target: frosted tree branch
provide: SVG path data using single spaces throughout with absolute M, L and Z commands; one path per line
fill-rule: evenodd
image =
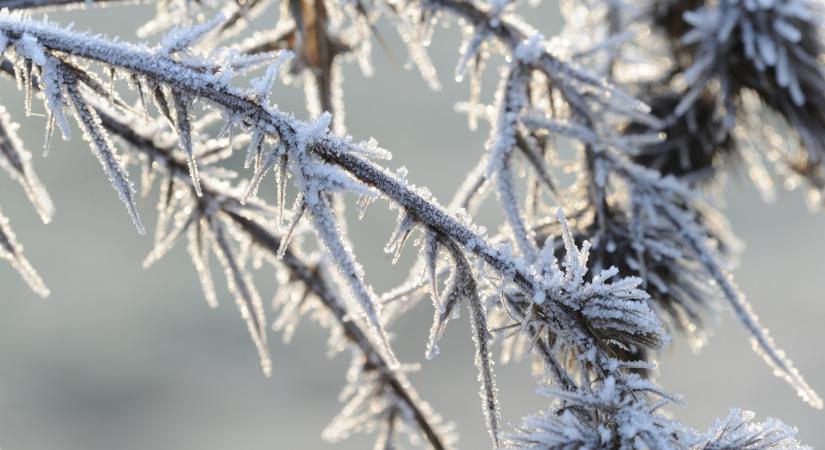
M 743 123 L 731 111 L 754 96 L 782 113 L 808 148 L 817 145 L 817 136 L 809 132 L 819 113 L 804 109 L 821 83 L 818 65 L 789 44 L 814 39 L 796 2 L 721 2 L 686 13 L 672 2 L 654 10 L 634 10 L 621 1 L 583 3 L 595 11 L 570 24 L 595 27 L 579 48 L 567 49 L 524 24 L 509 1 L 482 3 L 459 0 L 333 4 L 319 0 L 287 1 L 275 26 L 240 43 L 230 41 L 254 16 L 276 2 L 258 1 L 222 4 L 218 16 L 204 22 L 178 3 L 158 4 L 158 16 L 139 30 L 141 36 L 169 29 L 156 46 L 132 44 L 74 31 L 6 10 L 0 13 L 0 49 L 8 60 L 1 68 L 14 77 L 25 96 L 27 113 L 36 94 L 47 110 L 47 146 L 56 128 L 65 140 L 71 136 L 69 117 L 74 117 L 137 228 L 143 233 L 128 165 L 141 164 L 143 196 L 161 174 L 154 245 L 143 265 L 150 266 L 184 236 L 208 304 L 218 304 L 208 258 L 215 254 L 268 375 L 272 368 L 267 345 L 266 312 L 248 267 L 271 262 L 279 277 L 277 328 L 288 341 L 302 315 L 313 314 L 330 330 L 332 349 L 354 348 L 342 409 L 322 435 L 335 441 L 357 431 L 378 430 L 377 448 L 394 448 L 400 431 L 420 436 L 433 448 L 449 448 L 454 441 L 450 430 L 415 393 L 392 349 L 387 326 L 427 290 L 435 311 L 425 354 L 429 360 L 439 354 L 438 341 L 464 301 L 468 306 L 484 417 L 494 448 L 804 448 L 794 438 L 796 430 L 773 420 L 754 424 L 751 414 L 735 410 L 704 434 L 681 425 L 659 409 L 680 400 L 651 380 L 649 355 L 669 345 L 668 326 L 679 328 L 701 342 L 700 320 L 718 297 L 726 299 L 754 339 L 756 351 L 810 404 L 821 409 L 822 401 L 772 340 L 730 278 L 725 259 L 732 247 L 723 222 L 695 188 L 698 169 L 715 169 L 716 155 L 698 156 L 694 147 L 714 153 L 731 135 L 744 140 Z M 483 155 L 446 208 L 427 189 L 410 183 L 405 169 L 394 172 L 375 161 L 391 157 L 373 141 L 357 142 L 345 136 L 339 62 L 351 55 L 368 75 L 371 37 L 386 45 L 374 25 L 380 15 L 393 22 L 425 82 L 436 90 L 440 84 L 425 48 L 437 16 L 458 18 L 465 36 L 455 78 L 470 77 L 470 102 L 457 108 L 468 113 L 471 129 L 480 117 L 494 124 Z M 342 194 L 355 194 L 361 209 L 381 198 L 399 213 L 397 225 L 384 249 L 396 263 L 407 242 L 418 244 L 422 254 L 406 284 L 379 297 L 369 284 L 345 229 Z M 684 52 L 696 51 L 693 65 L 678 67 L 655 83 L 664 93 L 648 106 L 622 91 L 629 58 L 623 48 L 637 41 L 631 27 L 651 14 L 660 20 L 688 22 L 667 35 L 677 65 Z M 501 336 L 503 361 L 531 354 L 550 404 L 547 411 L 527 417 L 512 433 L 503 430 L 493 359 L 494 336 Z M 0 161 L 47 221 L 52 206 L 30 167 L 10 119 L 0 114 Z M 301 75 L 312 120 L 304 121 L 272 105 L 270 96 L 279 73 Z M 775 78 L 737 79 L 740 98 L 717 63 L 737 50 L 735 38 L 744 42 L 745 57 L 758 68 L 775 70 Z M 2 216 L 0 250 L 37 293 L 47 292 Z M 472 210 L 486 198 L 488 183 L 497 195 L 508 228 L 493 237 L 472 222 Z M 481 74 L 492 49 L 507 57 L 494 106 L 480 105 Z M 234 171 L 218 165 L 239 147 L 245 148 L 244 164 L 252 179 L 233 184 Z M 277 181 L 275 208 L 256 197 L 270 171 Z M 127 80 L 140 100 L 135 107 L 118 95 L 117 80 Z M 43 1 L 11 2 L 12 9 L 56 7 L 64 3 Z M 306 254 L 300 247 L 311 230 L 324 254 Z M 578 157 L 567 162 L 557 148 L 572 140 Z M 694 132 L 699 125 L 721 129 L 719 136 Z M 516 174 L 526 167 L 526 192 L 522 195 Z M 686 79 L 691 87 L 680 96 L 672 94 L 679 82 Z M 118 152 L 112 139 L 126 143 L 132 152 Z M 749 34 L 770 18 L 774 28 Z M 715 99 L 713 79 L 720 79 L 720 102 Z M 721 30 L 710 40 L 709 23 Z M 559 180 L 576 173 L 569 187 Z M 804 164 L 818 163 L 815 151 Z M 296 192 L 288 212 L 288 191 Z M 246 76 L 263 67 L 261 77 Z

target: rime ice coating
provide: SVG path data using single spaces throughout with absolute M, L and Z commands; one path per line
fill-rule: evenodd
M 267 346 L 267 319 L 249 267 L 271 262 L 281 282 L 276 302 L 283 310 L 274 325 L 289 337 L 302 314 L 312 313 L 332 329 L 331 349 L 354 348 L 353 369 L 344 395 L 345 407 L 323 434 L 332 441 L 362 429 L 380 429 L 378 446 L 393 446 L 399 425 L 439 449 L 452 444 L 451 434 L 412 389 L 390 345 L 385 305 L 366 281 L 338 211 L 342 192 L 356 194 L 364 205 L 380 197 L 398 210 L 398 223 L 385 249 L 395 261 L 410 237 L 420 233 L 426 281 L 398 291 L 395 298 L 429 285 L 435 315 L 427 344 L 426 358 L 438 354 L 438 339 L 464 300 L 468 306 L 483 415 L 494 446 L 522 447 L 541 445 L 644 447 L 660 449 L 723 445 L 767 435 L 764 447 L 797 445 L 793 430 L 775 422 L 753 425 L 746 414 L 734 414 L 707 435 L 687 429 L 658 411 L 662 405 L 679 400 L 639 374 L 654 366 L 639 357 L 668 345 L 670 337 L 648 290 L 675 291 L 688 259 L 714 278 L 771 363 L 812 405 L 822 403 L 756 321 L 756 317 L 728 280 L 695 192 L 680 181 L 632 163 L 621 152 L 662 138 L 661 134 L 619 135 L 613 125 L 632 118 L 655 128 L 662 123 L 642 104 L 599 76 L 561 60 L 542 36 L 519 21 L 506 1 L 482 7 L 472 2 L 436 0 L 401 4 L 396 19 L 413 62 L 433 89 L 439 84 L 425 48 L 437 14 L 461 16 L 468 39 L 455 74 L 460 78 L 472 70 L 471 111 L 477 111 L 480 68 L 494 40 L 509 58 L 497 95 L 497 108 L 482 108 L 495 124 L 482 158 L 452 205 L 469 209 L 487 183 L 494 184 L 509 228 L 493 238 L 473 223 L 467 211 L 443 208 L 427 189 L 407 182 L 405 170 L 396 174 L 372 161 L 391 156 L 372 140 L 361 143 L 334 134 L 341 116 L 319 111 L 312 122 L 299 120 L 269 103 L 274 80 L 291 52 L 250 54 L 221 50 L 206 56 L 212 38 L 235 26 L 231 11 L 198 25 L 174 28 L 154 47 L 117 42 L 67 30 L 13 13 L 0 13 L 0 36 L 25 90 L 33 91 L 35 74 L 52 124 L 69 136 L 66 110 L 75 116 L 139 230 L 140 224 L 125 158 L 113 150 L 111 134 L 141 156 L 147 178 L 162 173 L 158 227 L 146 265 L 156 262 L 184 235 L 209 306 L 217 304 L 208 264 L 210 251 L 217 256 L 267 374 L 273 369 Z M 547 414 L 528 417 L 523 427 L 504 433 L 493 367 L 493 334 L 502 331 L 527 343 L 522 350 L 535 356 L 553 400 Z M 96 63 L 116 77 L 124 77 L 155 101 L 155 113 L 140 103 L 144 116 L 167 119 L 152 134 L 134 124 L 134 110 L 83 70 Z M 570 190 L 557 190 L 549 162 L 563 162 L 547 149 L 550 136 L 564 136 L 580 143 L 584 160 L 576 168 L 581 175 Z M 235 172 L 214 163 L 230 157 L 238 144 L 247 147 L 244 164 L 252 178 L 234 183 Z M 529 166 L 529 202 L 520 206 L 515 171 L 522 155 Z M 275 172 L 278 200 L 274 209 L 256 196 L 270 170 Z M 282 226 L 289 179 L 298 192 L 283 235 L 268 231 Z M 4 255 L 25 269 L 12 235 L 3 227 Z M 326 251 L 305 256 L 300 245 L 311 229 Z M 241 74 L 267 63 L 266 71 L 244 88 L 235 85 Z M 560 204 L 563 192 L 565 207 L 550 215 L 542 195 L 544 188 Z M 306 39 L 309 24 L 295 16 L 293 43 Z M 607 256 L 623 243 L 627 260 L 614 267 Z M 360 3 L 346 7 L 369 27 L 371 19 Z M 449 277 L 439 286 L 441 256 L 449 257 Z M 759 55 L 767 63 L 779 61 L 781 53 L 764 48 Z M 298 59 L 305 65 L 319 48 L 303 47 Z M 225 120 L 224 132 L 211 139 L 210 126 Z M 755 434 L 728 433 L 726 423 Z M 783 37 L 793 38 L 793 28 L 780 26 Z M 504 324 L 493 330 L 493 316 Z M 319 15 L 325 6 L 311 5 Z M 20 270 L 34 282 L 31 270 Z

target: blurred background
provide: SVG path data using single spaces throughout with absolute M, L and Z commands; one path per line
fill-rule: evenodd
M 320 440 L 320 432 L 340 408 L 337 398 L 349 360 L 346 354 L 327 359 L 324 330 L 307 320 L 288 347 L 275 335 L 270 338 L 275 373 L 268 379 L 262 375 L 254 348 L 232 299 L 217 276 L 222 302 L 214 311 L 205 305 L 194 270 L 182 245 L 148 271 L 140 263 L 151 248 L 150 236 L 138 236 L 94 157 L 78 137 L 65 144 L 56 139 L 48 159 L 40 157 L 45 118 L 23 116 L 23 97 L 9 80 L 0 80 L 0 100 L 22 126 L 20 133 L 35 157 L 35 168 L 57 204 L 57 215 L 49 226 L 42 224 L 17 185 L 0 175 L 0 203 L 31 260 L 53 292 L 47 300 L 36 298 L 6 263 L 0 264 L 0 442 L 2 449 L 149 449 L 368 448 L 372 441 L 360 436 L 334 446 Z M 818 392 L 825 392 L 823 273 L 825 262 L 825 215 L 808 212 L 799 192 L 781 192 L 774 204 L 765 204 L 742 174 L 728 179 L 724 209 L 736 234 L 747 244 L 735 276 L 765 324 Z M 438 29 L 431 52 L 444 87 L 439 93 L 429 90 L 416 72 L 405 70 L 375 49 L 376 75 L 366 80 L 352 63 L 344 66 L 348 130 L 357 138 L 374 137 L 394 154 L 390 167 L 407 166 L 411 182 L 429 187 L 439 199 L 447 200 L 482 151 L 487 130 L 468 131 L 465 117 L 453 111 L 454 102 L 466 99 L 469 87 L 451 80 L 460 42 L 457 28 Z M 660 358 L 660 382 L 668 391 L 683 394 L 686 406 L 670 408 L 674 416 L 702 430 L 734 406 L 756 411 L 759 418 L 774 416 L 800 428 L 800 440 L 815 447 L 825 446 L 825 413 L 809 408 L 752 353 L 746 335 L 735 320 L 725 313 L 707 347 L 697 355 L 678 339 Z M 426 300 L 393 327 L 394 345 L 402 361 L 424 361 L 422 371 L 412 376 L 413 383 L 436 410 L 458 425 L 461 449 L 490 447 L 480 409 L 468 327 L 461 321 L 448 328 L 439 358 L 425 362 L 423 355 L 432 309 Z M 382 248 L 394 225 L 394 214 L 375 204 L 362 221 L 351 221 L 349 231 L 370 281 L 380 293 L 404 280 L 415 252 L 408 248 L 398 266 L 391 266 Z M 135 29 L 152 15 L 151 6 L 123 6 L 50 15 L 61 23 L 133 39 Z M 547 406 L 525 365 L 497 366 L 504 423 L 517 424 L 522 416 Z M 277 85 L 273 97 L 282 109 L 306 118 L 302 89 Z M 530 13 L 528 20 L 549 36 L 561 26 L 554 2 L 548 2 Z M 260 271 L 255 278 L 265 300 L 276 290 L 271 271 Z M 154 194 L 141 205 L 144 219 L 151 230 L 155 217 Z M 397 61 L 407 58 L 402 47 L 393 44 Z M 492 85 L 498 80 L 489 69 L 485 81 Z M 397 45 L 395 33 L 385 29 L 384 35 Z

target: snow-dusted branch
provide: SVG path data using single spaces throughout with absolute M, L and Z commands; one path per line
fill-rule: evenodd
M 273 260 L 277 260 L 318 299 L 343 330 L 343 336 L 362 352 L 370 366 L 389 387 L 397 401 L 402 404 L 404 410 L 410 412 L 412 419 L 433 449 L 449 448 L 451 440 L 445 433 L 441 420 L 418 395 L 402 372 L 392 367 L 373 344 L 369 336 L 356 321 L 351 320 L 349 311 L 336 293 L 337 288 L 331 285 L 312 264 L 306 262 L 288 246 L 282 246 L 282 238 L 271 231 L 265 226 L 235 210 L 241 206 L 241 199 L 225 192 L 214 192 L 208 187 L 203 190 L 203 202 L 209 203 L 221 198 L 220 204 L 224 214 L 251 238 L 255 245 L 268 253 Z M 134 130 L 130 124 L 100 110 L 102 123 L 111 133 L 128 144 L 130 148 L 144 154 L 170 172 L 168 176 L 189 181 L 187 165 L 174 156 L 173 149 L 159 147 L 150 136 L 145 136 Z
M 219 76 L 207 73 L 165 57 L 157 57 L 147 47 L 111 42 L 85 34 L 62 30 L 39 22 L 21 20 L 7 15 L 0 18 L 0 32 L 13 39 L 31 36 L 41 45 L 50 50 L 64 52 L 74 56 L 93 60 L 128 71 L 212 102 L 244 121 L 266 125 L 266 130 L 293 145 L 297 145 L 300 133 L 307 126 L 290 115 L 260 105 L 236 88 L 227 86 Z M 488 244 L 482 235 L 449 213 L 435 201 L 427 198 L 392 173 L 358 155 L 361 149 L 349 140 L 336 137 L 330 134 L 324 134 L 307 147 L 323 159 L 347 170 L 352 176 L 379 191 L 414 215 L 417 221 L 450 237 L 484 260 L 501 273 L 511 276 L 529 292 L 534 291 L 534 283 L 525 264 Z
M 124 43 L 30 19 L 28 13 L 0 12 L 0 54 L 9 59 L 1 68 L 16 78 L 29 114 L 35 90 L 46 108 L 46 149 L 54 131 L 69 139 L 73 116 L 139 231 L 144 231 L 135 201 L 160 178 L 154 246 L 143 265 L 152 265 L 184 236 L 208 304 L 215 307 L 217 299 L 209 265 L 210 255 L 216 255 L 267 374 L 273 366 L 268 353 L 266 311 L 247 266 L 272 263 L 279 279 L 277 328 L 289 339 L 302 315 L 311 314 L 330 329 L 332 349 L 352 348 L 353 362 L 342 397 L 345 405 L 322 435 L 334 441 L 360 430 L 379 430 L 378 448 L 394 447 L 398 431 L 410 431 L 438 449 L 452 446 L 452 433 L 410 387 L 406 372 L 412 368 L 396 360 L 386 327 L 421 293 L 430 290 L 435 314 L 424 356 L 438 355 L 438 341 L 463 301 L 467 303 L 485 421 L 494 447 L 719 448 L 748 444 L 754 448 L 799 447 L 794 430 L 776 422 L 752 424 L 750 415 L 736 411 L 705 434 L 688 429 L 659 411 L 662 406 L 679 401 L 651 380 L 649 354 L 669 345 L 668 324 L 695 335 L 705 307 L 720 295 L 727 300 L 755 339 L 755 348 L 806 401 L 820 408 L 822 401 L 773 342 L 729 277 L 724 259 L 731 245 L 721 221 L 684 175 L 704 162 L 690 146 L 715 149 L 718 141 L 691 134 L 698 123 L 730 129 L 731 114 L 721 118 L 703 102 L 711 78 L 719 75 L 702 62 L 681 77 L 702 81 L 696 91 L 644 105 L 611 83 L 621 83 L 626 61 L 619 45 L 631 41 L 624 1 L 610 1 L 599 12 L 605 17 L 604 41 L 577 50 L 569 63 L 565 51 L 525 24 L 508 1 L 431 0 L 366 3 L 359 0 L 336 6 L 322 0 L 285 2 L 277 25 L 240 43 L 228 42 L 254 15 L 276 2 L 255 0 L 222 5 L 213 20 L 197 21 L 187 8 L 159 15 L 140 30 L 141 36 L 171 27 L 155 46 Z M 427 84 L 440 86 L 425 48 L 435 19 L 443 15 L 458 18 L 465 36 L 455 78 L 470 77 L 470 103 L 459 107 L 469 113 L 471 128 L 480 116 L 493 124 L 485 151 L 447 208 L 408 178 L 405 168 L 394 172 L 375 161 L 391 157 L 372 140 L 358 143 L 344 133 L 339 60 L 352 54 L 369 74 L 370 35 L 384 44 L 374 24 L 381 14 L 393 21 Z M 379 297 L 369 284 L 345 229 L 343 194 L 356 194 L 361 209 L 381 198 L 398 212 L 398 221 L 385 250 L 396 263 L 407 241 L 420 246 L 421 256 L 408 283 Z M 551 401 L 548 412 L 529 417 L 512 434 L 503 431 L 493 360 L 494 336 L 501 336 L 504 359 L 531 353 Z M 748 20 L 774 16 L 768 5 L 756 10 L 732 0 L 719 3 L 737 11 L 721 30 L 739 26 L 746 46 L 751 38 L 760 51 L 745 56 L 777 72 L 768 94 L 750 85 L 761 96 L 788 95 L 795 107 L 802 107 L 792 77 L 765 46 L 764 38 L 745 37 Z M 10 121 L 0 115 L 1 161 L 46 220 L 52 208 L 25 158 Z M 312 119 L 306 122 L 272 105 L 273 84 L 285 67 L 302 78 Z M 473 223 L 472 210 L 486 197 L 488 183 L 497 194 L 507 227 L 494 237 Z M 479 106 L 481 75 L 492 48 L 507 57 L 494 106 Z M 0 249 L 35 289 L 44 290 L 0 215 Z M 724 39 L 706 40 L 705 20 L 686 16 L 695 30 L 683 40 L 718 60 Z M 251 171 L 250 181 L 233 182 L 234 172 L 215 163 L 228 159 L 239 146 L 245 148 L 244 167 Z M 275 208 L 256 197 L 271 172 L 277 184 Z M 139 100 L 134 106 L 118 94 L 117 81 L 126 79 Z M 793 21 L 765 33 L 790 42 L 796 25 Z M 306 255 L 301 244 L 312 230 L 322 251 Z M 130 180 L 129 165 L 143 168 L 140 193 Z M 580 153 L 572 163 L 559 156 L 567 141 Z M 520 164 L 526 168 L 526 193 L 517 184 Z M 47 6 L 45 1 L 14 2 L 16 8 Z M 680 166 L 675 166 L 670 145 L 680 145 Z M 775 8 L 785 18 L 799 13 L 788 6 Z M 569 188 L 558 182 L 572 172 L 577 175 Z M 296 193 L 287 212 L 287 191 Z M 124 142 L 131 151 L 119 151 L 114 144 Z
M 140 4 L 153 2 L 157 0 L 5 0 L 0 5 L 2 7 L 11 10 L 38 9 L 50 9 L 81 8 L 91 6 L 103 6 L 119 4 Z
M 221 259 L 227 267 L 227 277 L 239 300 L 243 315 L 249 317 L 250 331 L 260 350 L 265 372 L 272 369 L 266 348 L 266 333 L 262 310 L 255 305 L 257 294 L 245 270 L 238 265 L 233 246 L 225 232 L 223 222 L 227 219 L 248 235 L 254 244 L 269 254 L 271 260 L 283 265 L 323 306 L 343 331 L 342 335 L 362 353 L 370 368 L 386 385 L 391 397 L 405 413 L 395 420 L 409 420 L 434 449 L 449 448 L 452 439 L 441 420 L 418 396 L 403 373 L 387 361 L 358 322 L 352 320 L 349 312 L 336 291 L 314 266 L 306 262 L 283 243 L 282 238 L 268 230 L 265 226 L 248 217 L 248 207 L 260 209 L 256 201 L 244 206 L 245 201 L 236 193 L 228 192 L 207 179 L 198 199 L 199 205 L 218 205 L 219 211 L 210 212 L 217 250 Z M 128 121 L 105 109 L 94 107 L 77 90 L 77 103 L 81 105 L 84 114 L 96 116 L 95 122 L 111 136 L 126 144 L 130 150 L 148 159 L 150 164 L 163 170 L 172 184 L 176 180 L 189 185 L 194 195 L 196 189 L 190 178 L 188 165 L 175 154 L 175 145 L 167 146 L 159 145 L 154 137 L 140 131 L 135 118 Z M 0 231 L 3 254 L 8 256 L 37 292 L 48 292 L 21 253 L 19 247 L 2 217 Z M 198 221 L 187 219 L 178 230 L 159 240 L 159 244 L 147 260 L 149 264 L 162 256 L 186 228 L 201 230 Z M 14 157 L 8 166 L 28 189 L 34 189 L 35 178 L 28 167 L 28 158 Z M 13 157 L 11 144 L 20 142 L 13 135 L 4 142 L 4 156 Z M 3 61 L 1 69 L 13 77 L 14 69 L 8 61 Z M 101 87 L 90 80 L 86 80 L 93 92 Z M 5 130 L 12 128 L 11 124 L 4 122 Z M 196 265 L 204 260 L 192 257 Z M 199 274 L 209 270 L 198 267 Z
M 443 435 L 442 425 L 429 406 L 419 398 L 404 375 L 397 369 L 393 369 L 371 342 L 368 334 L 359 327 L 356 322 L 349 319 L 349 313 L 341 303 L 339 298 L 333 294 L 335 288 L 330 286 L 319 274 L 289 250 L 286 250 L 280 260 L 296 277 L 300 279 L 312 293 L 320 299 L 323 304 L 336 319 L 344 331 L 344 336 L 361 350 L 368 362 L 378 374 L 389 386 L 406 411 L 410 412 L 414 421 L 432 448 L 443 449 L 450 447 L 450 439 Z M 281 244 L 280 239 L 255 222 L 234 213 L 229 213 L 233 220 L 253 238 L 255 242 L 273 255 L 277 255 Z

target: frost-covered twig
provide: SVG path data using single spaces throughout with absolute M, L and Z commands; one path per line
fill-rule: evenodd
M 289 1 L 276 27 L 233 48 L 213 48 L 243 29 L 244 19 L 274 3 L 259 0 L 227 5 L 215 19 L 193 24 L 186 9 L 166 13 L 160 5 L 158 18 L 140 31 L 145 34 L 172 27 L 157 46 L 135 45 L 66 30 L 19 14 L 0 12 L 0 40 L 18 84 L 27 94 L 27 113 L 36 82 L 47 111 L 47 135 L 57 127 L 65 139 L 70 136 L 69 115 L 76 118 L 140 231 L 127 160 L 113 148 L 109 134 L 143 148 L 144 192 L 150 188 L 159 164 L 168 173 L 161 183 L 155 246 L 144 264 L 152 264 L 185 234 L 208 304 L 217 301 L 208 265 L 210 252 L 216 254 L 261 358 L 263 369 L 269 371 L 264 309 L 246 265 L 273 262 L 282 281 L 276 303 L 283 308 L 275 324 L 288 339 L 302 314 L 311 313 L 356 347 L 343 409 L 323 435 L 334 440 L 361 429 L 380 428 L 379 446 L 391 446 L 399 429 L 414 429 L 437 449 L 452 442 L 437 418 L 414 394 L 390 346 L 386 325 L 406 304 L 391 302 L 391 314 L 366 281 L 343 223 L 341 194 L 356 194 L 362 207 L 382 196 L 398 213 L 398 223 L 385 249 L 396 262 L 406 243 L 419 232 L 425 283 L 414 281 L 388 298 L 398 299 L 429 285 L 435 311 L 426 357 L 436 356 L 438 339 L 463 300 L 468 303 L 484 414 L 494 445 L 540 445 L 554 431 L 585 436 L 564 443 L 608 447 L 689 448 L 699 442 L 706 447 L 752 438 L 757 445 L 796 445 L 788 428 L 770 423 L 734 436 L 723 425 L 707 440 L 657 412 L 663 405 L 678 400 L 645 377 L 653 365 L 643 359 L 670 341 L 662 315 L 692 333 L 705 305 L 712 290 L 703 285 L 702 273 L 714 279 L 775 367 L 814 406 L 822 402 L 770 340 L 728 278 L 723 259 L 727 240 L 715 214 L 686 183 L 639 165 L 668 160 L 666 148 L 647 160 L 636 150 L 663 142 L 658 130 L 675 124 L 652 116 L 648 107 L 588 70 L 564 61 L 563 51 L 520 20 L 509 2 L 480 3 L 458 0 L 365 3 L 358 0 L 336 8 L 321 0 Z M 410 183 L 404 170 L 393 172 L 373 161 L 390 156 L 373 141 L 358 143 L 344 136 L 337 57 L 351 53 L 368 70 L 369 39 L 380 12 L 393 20 L 425 80 L 433 87 L 440 85 L 424 48 L 435 16 L 448 15 L 460 18 L 466 38 L 455 76 L 471 76 L 470 126 L 481 115 L 495 123 L 485 154 L 447 209 L 426 190 Z M 492 353 L 493 333 L 504 335 L 505 347 L 536 355 L 553 400 L 548 418 L 537 416 L 523 430 L 503 439 Z M 607 41 L 577 53 L 577 60 L 604 59 L 595 72 L 620 81 L 625 53 L 616 47 L 633 36 L 623 31 L 624 2 L 609 2 Z M 270 104 L 272 85 L 289 54 L 292 50 L 291 73 L 303 75 L 313 120 L 304 122 Z M 492 238 L 474 224 L 467 210 L 483 198 L 487 181 L 494 183 L 510 229 Z M 499 48 L 508 59 L 494 108 L 479 107 L 481 74 L 490 48 Z M 250 182 L 229 183 L 235 173 L 214 163 L 230 157 L 239 144 L 246 147 L 244 166 L 252 171 Z M 277 209 L 255 198 L 269 172 L 276 173 Z M 314 230 L 325 256 L 306 259 L 299 248 L 308 228 Z M 574 141 L 584 157 L 571 164 L 559 158 L 555 147 L 562 138 Z M 141 134 L 136 122 L 117 119 L 120 114 L 156 116 L 167 122 Z M 141 101 L 135 107 L 122 100 L 114 87 L 118 78 L 128 80 Z M 521 163 L 530 168 L 523 208 L 514 174 Z M 554 175 L 554 171 L 580 173 L 569 189 L 561 188 Z M 261 64 L 266 70 L 245 89 L 234 84 Z M 289 178 L 296 192 L 292 210 L 284 215 Z M 110 75 L 109 88 L 97 77 L 94 67 Z M 268 230 L 285 224 L 283 235 Z M 725 422 L 741 428 L 747 420 Z M 450 266 L 438 268 L 446 255 Z
M 0 258 L 7 260 L 36 294 L 42 297 L 47 297 L 50 291 L 38 274 L 23 254 L 23 248 L 17 241 L 15 236 L 10 227 L 8 219 L 0 211 Z
M 3 8 L 7 8 L 11 10 L 38 9 L 51 9 L 78 8 L 87 7 L 92 5 L 97 6 L 104 6 L 112 4 L 137 4 L 153 2 L 157 0 L 7 0 L 0 4 Z
M 223 200 L 221 204 L 225 214 L 241 229 L 250 236 L 255 245 L 269 253 L 270 257 L 286 267 L 293 276 L 311 292 L 329 312 L 343 331 L 343 336 L 360 350 L 373 370 L 385 381 L 392 391 L 394 396 L 410 414 L 422 434 L 434 449 L 449 448 L 451 440 L 445 434 L 439 418 L 426 403 L 421 400 L 404 375 L 396 369 L 391 368 L 389 364 L 371 342 L 368 333 L 364 331 L 358 323 L 350 319 L 350 314 L 340 298 L 335 294 L 336 290 L 320 273 L 295 253 L 287 245 L 282 251 L 282 238 L 273 233 L 264 226 L 236 211 Z M 188 181 L 188 170 L 185 165 L 172 155 L 171 150 L 158 147 L 151 138 L 133 130 L 130 125 L 113 116 L 102 113 L 102 124 L 113 134 L 128 144 L 130 148 L 145 154 L 153 161 L 163 161 L 162 167 L 169 171 L 169 176 Z M 213 192 L 208 188 L 203 191 L 204 202 L 211 198 L 225 197 L 226 193 Z M 240 206 L 240 199 L 236 197 L 232 201 L 236 206 Z
M 23 146 L 22 142 L 16 133 L 17 124 L 13 123 L 5 108 L 0 105 L 0 165 L 22 188 L 43 222 L 47 223 L 51 221 L 54 211 L 54 207 L 48 194 L 33 170 L 31 162 L 31 154 Z M 22 246 L 18 243 L 7 218 L 0 211 L 0 258 L 7 260 L 34 292 L 43 297 L 49 296 L 49 290 L 41 278 L 24 255 Z
M 238 211 L 243 211 L 241 199 L 234 194 L 221 190 L 211 182 L 201 191 L 200 204 L 218 204 L 221 212 L 252 238 L 255 244 L 269 253 L 272 260 L 284 265 L 329 312 L 343 330 L 343 336 L 360 350 L 373 371 L 386 383 L 393 399 L 399 403 L 405 414 L 397 416 L 399 420 L 409 417 L 432 447 L 438 449 L 450 447 L 451 439 L 440 419 L 425 402 L 420 399 L 404 375 L 388 363 L 372 343 L 359 324 L 351 319 L 348 311 L 335 292 L 319 272 L 303 261 L 287 246 L 282 246 L 281 238 Z M 163 169 L 171 180 L 189 181 L 188 168 L 174 154 L 174 146 L 165 148 L 158 145 L 153 137 L 145 135 L 135 129 L 135 119 L 130 123 L 105 110 L 89 107 L 88 111 L 99 117 L 99 124 L 113 136 L 126 143 L 128 147 Z M 221 230 L 213 225 L 217 246 L 223 254 L 221 258 L 228 266 L 228 278 L 241 299 L 251 298 L 244 292 L 253 292 L 254 288 L 244 271 L 235 261 L 234 251 Z M 19 253 L 19 247 L 13 239 L 13 235 L 6 233 L 9 254 L 39 292 L 45 289 L 29 264 Z M 250 321 L 250 330 L 259 342 L 259 350 L 265 345 L 265 325 L 260 312 L 253 313 L 254 305 L 242 305 L 248 315 L 257 314 L 258 318 Z M 170 234 L 173 239 L 163 238 L 161 250 L 153 259 L 159 258 L 182 232 Z M 12 75 L 14 71 L 10 63 L 4 62 L 1 68 L 8 74 Z M 264 369 L 268 371 L 271 365 L 266 354 L 262 354 Z M 179 230 L 187 228 L 190 224 L 199 229 L 192 221 L 188 219 Z M 213 212 L 211 216 L 219 225 L 218 217 Z
M 523 262 L 488 244 L 482 235 L 450 214 L 431 199 L 425 197 L 392 174 L 356 154 L 363 151 L 352 143 L 322 132 L 317 134 L 310 127 L 274 110 L 268 110 L 243 96 L 236 89 L 220 84 L 216 76 L 209 73 L 201 73 L 173 60 L 152 58 L 148 50 L 121 44 L 115 44 L 86 36 L 54 29 L 48 26 L 11 19 L 0 20 L 0 30 L 11 39 L 19 38 L 23 35 L 31 36 L 47 49 L 64 51 L 77 56 L 93 59 L 145 76 L 191 95 L 210 100 L 245 120 L 255 120 L 254 126 L 267 125 L 280 139 L 299 152 L 304 147 L 324 160 L 346 169 L 354 177 L 381 192 L 413 216 L 416 222 L 438 231 L 482 258 L 504 277 L 515 281 L 522 291 L 532 296 L 544 290 Z M 555 314 L 561 314 L 558 320 L 576 332 L 580 339 L 589 339 L 590 332 L 574 317 L 568 307 L 559 304 L 554 307 Z M 303 162 L 299 159 L 304 171 L 308 169 L 312 161 Z M 559 300 L 549 295 L 548 306 Z M 340 258 L 340 252 L 333 252 L 334 258 Z
M 409 413 L 432 448 L 437 449 L 450 448 L 451 439 L 445 435 L 439 418 L 435 416 L 430 407 L 420 399 L 404 375 L 397 369 L 393 369 L 371 342 L 368 335 L 356 323 L 349 319 L 349 313 L 334 294 L 335 289 L 327 284 L 318 274 L 287 249 L 280 261 L 291 270 L 322 303 L 335 318 L 343 329 L 344 336 L 361 350 L 367 362 L 390 387 L 394 395 L 403 406 L 405 411 Z M 273 255 L 277 255 L 280 244 L 280 240 L 258 224 L 233 213 L 232 218 L 247 232 L 252 236 L 256 243 L 264 248 Z

